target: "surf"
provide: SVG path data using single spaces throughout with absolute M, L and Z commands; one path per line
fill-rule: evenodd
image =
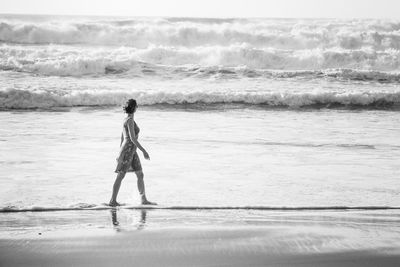
M 0 47 L 0 71 L 8 71 L 21 72 L 49 76 L 71 76 L 76 77 L 87 76 L 123 75 L 127 78 L 159 76 L 180 79 L 189 77 L 210 78 L 292 78 L 300 77 L 311 78 L 327 77 L 341 79 L 390 82 L 400 82 L 400 50 L 391 49 L 378 51 L 368 48 L 349 50 L 335 48 L 292 50 L 285 50 L 268 47 L 264 48 L 258 48 L 244 44 L 221 46 L 204 46 L 192 48 L 187 47 L 159 46 L 154 45 L 141 49 L 121 46 L 114 48 L 103 47 L 99 48 L 75 46 L 61 46 L 57 45 L 41 46 L 26 46 L 5 44 Z
M 0 208 L 0 213 L 30 212 L 40 212 L 63 211 L 74 211 L 97 210 L 122 209 L 131 210 L 145 210 L 149 209 L 154 210 L 252 210 L 275 211 L 350 211 L 359 210 L 363 211 L 374 210 L 400 210 L 400 207 L 396 206 L 305 206 L 293 207 L 281 206 L 283 207 L 275 206 L 179 206 L 157 205 L 130 205 L 126 204 L 116 207 L 112 207 L 105 204 L 95 205 L 97 204 L 80 204 L 75 206 L 65 207 L 44 207 L 38 206 L 25 208 L 11 207 L 13 206 Z
M 398 49 L 400 45 L 399 38 L 400 22 L 391 20 L 367 20 L 309 19 L 204 19 L 182 18 L 109 18 L 65 17 L 59 19 L 49 16 L 40 16 L 40 19 L 21 15 L 8 16 L 2 15 L 0 19 L 0 41 L 8 43 L 34 44 L 45 45 L 49 44 L 82 44 L 116 46 L 121 45 L 142 48 L 147 47 L 152 44 L 157 45 L 196 47 L 206 45 L 221 45 L 246 43 L 256 47 L 272 47 L 291 50 L 324 47 L 337 47 L 345 49 L 359 49 L 366 46 L 371 47 L 375 50 Z
M 118 106 L 128 98 L 134 98 L 141 103 L 141 105 L 154 106 L 162 104 L 171 105 L 191 105 L 196 109 L 196 105 L 200 105 L 203 109 L 210 105 L 210 107 L 221 105 L 225 108 L 229 108 L 229 104 L 235 105 L 240 104 L 251 106 L 278 108 L 309 108 L 313 109 L 328 108 L 365 109 L 381 109 L 398 110 L 400 107 L 400 92 L 356 92 L 352 93 L 324 92 L 325 91 L 311 93 L 287 92 L 283 93 L 271 92 L 238 93 L 232 92 L 170 92 L 166 91 L 152 92 L 141 91 L 127 92 L 100 91 L 72 92 L 72 93 L 53 91 L 37 92 L 33 92 L 26 90 L 11 89 L 4 91 L 0 91 L 0 108 L 5 109 L 29 109 L 42 108 L 96 106 L 103 107 L 108 107 Z

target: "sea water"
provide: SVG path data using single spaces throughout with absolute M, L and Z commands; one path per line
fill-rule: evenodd
M 152 160 L 146 162 L 139 151 L 143 167 L 148 198 L 164 206 L 221 207 L 239 206 L 260 207 L 344 207 L 400 206 L 400 22 L 385 20 L 226 19 L 73 17 L 0 15 L 0 206 L 1 210 L 96 207 L 108 202 L 110 198 L 124 117 L 121 107 L 128 98 L 136 98 L 139 104 L 135 119 L 141 130 L 139 140 L 149 153 Z M 118 201 L 133 205 L 139 202 L 135 174 L 128 173 L 122 185 Z

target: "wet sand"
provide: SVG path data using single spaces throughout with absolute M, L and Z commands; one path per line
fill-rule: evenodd
M 186 266 L 400 266 L 400 229 L 397 211 L 309 212 L 212 211 L 146 211 L 116 210 L 114 211 L 94 211 L 40 212 L 11 214 L 1 213 L 0 266 Z M 14 224 L 17 219 L 20 224 Z
M 206 230 L 202 229 L 167 229 L 169 230 L 134 233 L 125 233 L 120 235 L 110 236 L 72 237 L 13 240 L 4 240 L 0 241 L 1 255 L 1 266 L 157 266 L 399 266 L 400 260 L 400 254 L 393 255 L 371 251 L 360 251 L 320 252 L 314 251 L 300 253 L 292 250 L 290 242 L 285 241 L 277 242 L 277 237 L 268 231 L 252 229 L 248 230 L 237 229 L 233 230 L 219 229 Z M 260 241 L 259 236 L 266 236 L 271 235 L 272 241 Z

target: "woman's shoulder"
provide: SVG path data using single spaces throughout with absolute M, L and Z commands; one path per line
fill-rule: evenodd
M 131 122 L 133 122 L 135 125 L 135 122 L 133 118 L 134 117 L 128 116 L 130 117 L 126 117 L 124 120 L 124 124 Z

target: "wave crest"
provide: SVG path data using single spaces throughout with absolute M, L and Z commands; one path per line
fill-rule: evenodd
M 140 92 L 82 92 L 69 93 L 51 92 L 42 92 L 42 93 L 11 89 L 9 90 L 0 92 L 0 107 L 3 109 L 22 109 L 41 108 L 64 107 L 87 106 L 118 106 L 129 98 L 135 98 L 143 105 L 148 105 L 167 104 L 171 105 L 192 104 L 235 104 L 258 105 L 264 105 L 268 107 L 286 107 L 291 108 L 310 107 L 323 108 L 321 107 L 334 108 L 338 107 L 351 108 L 378 109 L 400 109 L 400 92 L 392 93 L 376 92 L 378 93 L 340 93 L 332 92 L 310 93 L 246 93 L 196 92 L 185 93 L 177 92 L 156 92 L 152 93 Z
M 394 73 L 383 74 L 378 72 L 400 71 L 400 50 L 390 50 L 378 52 L 368 50 L 309 50 L 293 51 L 266 49 L 258 49 L 242 45 L 237 46 L 219 47 L 199 47 L 195 49 L 167 47 L 150 47 L 146 49 L 126 48 L 107 49 L 69 48 L 54 46 L 39 48 L 16 46 L 0 46 L 0 70 L 9 70 L 43 75 L 72 76 L 116 74 L 124 74 L 128 77 L 151 75 L 169 76 L 174 75 L 193 76 L 200 74 L 211 76 L 216 73 L 225 74 L 231 73 L 246 77 L 272 77 L 275 69 L 277 78 L 284 71 L 289 74 L 285 77 L 290 77 L 292 72 L 296 76 L 301 73 L 309 75 L 310 71 L 318 78 L 318 73 L 331 77 L 339 77 L 361 79 L 363 75 L 368 80 L 382 80 L 394 81 L 398 80 L 398 74 Z M 353 71 L 343 71 L 332 73 L 331 69 L 353 69 Z
M 93 19 L 65 20 L 61 21 L 50 18 L 46 20 L 31 21 L 22 17 L 18 20 L 8 20 L 3 18 L 0 22 L 0 40 L 9 43 L 36 44 L 77 44 L 129 46 L 140 48 L 145 48 L 151 45 L 180 46 L 191 47 L 209 45 L 223 45 L 246 43 L 255 47 L 271 47 L 281 49 L 307 49 L 337 47 L 345 49 L 360 49 L 367 46 L 375 50 L 400 49 L 400 23 L 396 21 L 378 20 L 332 20 L 272 19 L 207 19 L 173 18 L 139 18 L 122 20 L 118 19 L 99 20 Z

